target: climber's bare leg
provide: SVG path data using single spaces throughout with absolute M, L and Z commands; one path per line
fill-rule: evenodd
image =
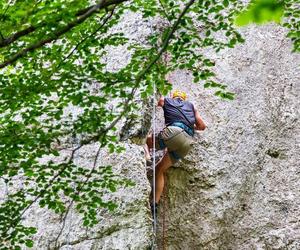
M 169 153 L 166 151 L 163 157 L 158 163 L 156 166 L 156 171 L 155 175 L 156 177 L 155 182 L 156 180 L 155 197 L 155 202 L 158 203 L 160 199 L 161 195 L 163 191 L 164 185 L 164 174 L 171 165 L 172 167 L 172 162 Z
M 151 159 L 150 152 L 150 148 L 153 148 L 153 138 L 152 134 L 151 134 L 147 136 L 146 140 L 146 144 L 144 146 L 145 156 L 147 160 L 150 160 Z
M 149 149 L 147 145 L 146 144 L 142 147 L 144 148 L 145 156 L 146 160 L 150 160 L 151 158 Z
M 160 160 L 156 166 L 155 175 L 155 183 L 156 181 L 155 190 L 155 202 L 158 203 L 160 199 L 161 195 L 163 191 L 164 185 L 164 174 L 167 170 L 172 164 L 172 162 L 169 154 L 166 148 L 164 154 L 164 155 L 161 160 Z M 144 147 L 146 157 L 146 159 L 148 155 L 150 160 L 150 156 L 149 149 L 153 148 L 153 134 L 148 135 L 148 136 L 146 140 L 146 144 Z
M 146 144 L 150 150 L 151 147 L 152 149 L 153 147 L 153 134 L 149 134 L 146 139 Z

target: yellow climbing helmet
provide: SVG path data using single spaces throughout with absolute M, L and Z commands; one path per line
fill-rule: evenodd
M 186 100 L 187 96 L 188 95 L 184 92 L 185 91 L 175 90 L 172 95 L 172 98 L 178 98 L 178 97 L 184 100 Z

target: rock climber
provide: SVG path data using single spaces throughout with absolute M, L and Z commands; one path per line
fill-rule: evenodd
M 166 127 L 155 137 L 155 149 L 161 150 L 166 149 L 166 152 L 160 161 L 157 163 L 155 173 L 155 205 L 151 204 L 151 209 L 156 211 L 164 186 L 164 174 L 170 166 L 171 166 L 179 160 L 185 157 L 191 148 L 193 143 L 194 130 L 204 130 L 206 127 L 199 113 L 191 102 L 186 101 L 187 97 L 186 93 L 182 91 L 177 90 L 172 93 L 172 98 L 164 97 L 159 97 L 158 106 L 163 108 Z M 145 154 L 147 162 L 151 162 L 151 157 L 149 152 L 149 148 L 153 148 L 153 134 L 150 134 L 147 138 L 145 148 Z

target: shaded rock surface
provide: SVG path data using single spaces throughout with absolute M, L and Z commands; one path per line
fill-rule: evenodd
M 207 125 L 207 129 L 196 136 L 195 147 L 187 157 L 168 172 L 168 189 L 164 200 L 166 209 L 161 206 L 161 225 L 165 219 L 165 225 L 161 230 L 160 236 L 165 231 L 164 244 L 169 249 L 300 249 L 300 192 L 299 149 L 300 135 L 299 112 L 300 74 L 299 70 L 300 56 L 290 52 L 292 48 L 290 43 L 285 37 L 285 30 L 275 25 L 267 25 L 259 27 L 252 26 L 242 30 L 246 40 L 245 44 L 240 45 L 233 49 L 223 51 L 217 55 L 210 51 L 206 53 L 217 62 L 215 68 L 218 80 L 228 85 L 237 95 L 235 100 L 228 102 L 217 99 L 201 86 L 195 86 L 190 75 L 183 71 L 174 72 L 170 77 L 175 86 L 188 92 L 191 101 L 195 104 Z

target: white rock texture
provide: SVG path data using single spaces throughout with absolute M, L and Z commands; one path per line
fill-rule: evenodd
M 120 175 L 129 178 L 135 182 L 135 187 L 120 188 L 114 193 L 110 194 L 108 198 L 116 202 L 119 206 L 115 211 L 109 212 L 103 209 L 98 211 L 99 224 L 91 229 L 86 228 L 82 225 L 82 221 L 77 213 L 72 209 L 66 219 L 64 224 L 62 218 L 54 213 L 41 209 L 37 206 L 33 208 L 26 214 L 25 219 L 28 226 L 33 226 L 37 228 L 38 232 L 35 236 L 35 247 L 32 249 L 59 249 L 64 250 L 107 249 L 143 249 L 151 244 L 152 238 L 152 227 L 151 214 L 149 210 L 149 197 L 151 189 L 146 173 L 144 154 L 142 147 L 136 145 L 124 144 L 126 150 L 126 154 L 109 154 L 106 152 L 101 152 L 97 162 L 97 166 L 110 165 L 114 166 L 114 172 Z M 92 166 L 98 147 L 97 143 L 81 148 L 75 156 L 75 163 L 84 166 Z
M 206 55 L 216 61 L 217 80 L 228 85 L 230 90 L 236 93 L 236 99 L 232 101 L 224 101 L 213 95 L 213 91 L 204 89 L 202 85 L 192 83 L 192 76 L 186 71 L 175 71 L 168 77 L 175 87 L 185 90 L 199 111 L 207 125 L 207 129 L 196 135 L 194 148 L 185 159 L 177 164 L 168 171 L 166 192 L 159 209 L 158 248 L 171 250 L 184 249 L 215 249 L 234 250 L 239 249 L 279 249 L 296 250 L 300 249 L 300 181 L 299 159 L 300 129 L 299 123 L 300 91 L 300 56 L 291 52 L 292 47 L 283 28 L 272 24 L 263 26 L 250 26 L 241 31 L 246 39 L 245 43 L 233 49 L 223 50 L 217 54 L 208 50 Z M 119 190 L 111 197 L 121 204 L 114 214 L 99 210 L 99 216 L 104 219 L 92 230 L 88 230 L 82 226 L 78 216 L 73 210 L 67 219 L 65 228 L 58 240 L 58 250 L 113 249 L 123 250 L 130 249 L 150 249 L 152 237 L 152 225 L 149 204 L 150 184 L 147 179 L 145 162 L 142 148 L 134 139 L 125 141 L 126 153 L 119 155 L 109 155 L 103 151 L 99 159 L 99 166 L 105 163 L 114 165 L 116 173 L 120 173 L 136 182 L 136 187 Z M 38 227 L 35 249 L 54 249 L 53 244 L 62 226 L 60 219 L 57 215 L 35 207 L 26 216 L 28 224 Z M 129 21 L 125 22 L 132 38 L 142 39 L 150 33 L 149 23 L 141 23 L 141 17 L 128 15 Z M 82 148 L 76 156 L 77 163 L 92 164 L 98 145 L 90 145 Z M 145 108 L 142 114 L 145 118 L 135 127 L 122 130 L 123 139 L 131 137 L 139 129 L 149 130 L 150 124 L 150 113 Z M 118 66 L 111 63 L 117 61 L 119 65 L 126 65 L 129 55 L 119 47 L 113 56 L 117 59 L 106 58 L 110 70 L 118 70 Z M 158 109 L 158 127 L 163 127 L 162 111 Z M 131 29 L 130 23 L 139 30 Z M 126 32 L 126 27 L 119 27 Z
M 259 27 L 253 26 L 242 29 L 246 42 L 233 49 L 225 50 L 217 54 L 208 51 L 207 55 L 216 61 L 215 71 L 218 80 L 226 84 L 237 95 L 234 101 L 221 101 L 201 86 L 193 84 L 190 74 L 183 71 L 174 72 L 170 77 L 175 86 L 186 91 L 207 124 L 207 129 L 196 136 L 195 148 L 184 160 L 168 171 L 168 188 L 160 209 L 160 245 L 164 245 L 166 249 L 276 249 L 286 249 L 293 250 L 300 249 L 300 173 L 299 169 L 300 155 L 299 97 L 300 91 L 300 55 L 290 53 L 292 48 L 290 41 L 285 38 L 286 33 L 283 28 L 271 24 Z

